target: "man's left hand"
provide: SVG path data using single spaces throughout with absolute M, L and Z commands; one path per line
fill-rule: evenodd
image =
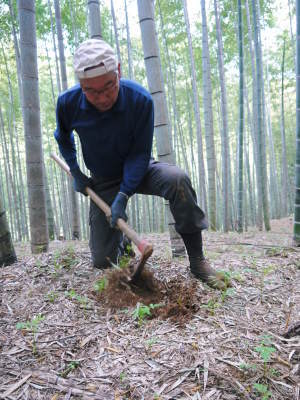
M 128 196 L 125 193 L 119 192 L 115 198 L 111 206 L 111 217 L 110 226 L 115 229 L 117 222 L 118 218 L 120 218 L 126 221 L 128 219 L 126 214 L 125 211 L 127 204 L 128 200 Z

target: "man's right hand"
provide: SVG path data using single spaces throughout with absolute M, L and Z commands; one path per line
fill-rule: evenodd
M 73 183 L 75 191 L 79 192 L 87 196 L 86 190 L 85 192 L 86 187 L 91 187 L 91 179 L 89 178 L 84 174 L 82 172 L 79 167 L 77 167 L 75 168 L 70 170 L 71 174 L 72 175 L 74 179 Z

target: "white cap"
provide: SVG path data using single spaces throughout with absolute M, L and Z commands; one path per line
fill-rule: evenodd
M 114 52 L 110 45 L 101 39 L 89 39 L 85 41 L 76 49 L 73 60 L 74 68 L 75 73 L 78 79 L 91 78 L 105 74 L 111 71 L 116 71 L 118 66 L 117 60 Z

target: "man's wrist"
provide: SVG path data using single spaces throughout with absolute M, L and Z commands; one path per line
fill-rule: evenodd
M 119 191 L 119 194 L 123 195 L 128 201 L 129 199 L 129 197 L 126 193 Z
M 70 171 L 71 175 L 75 178 L 79 176 L 81 176 L 82 173 L 79 167 L 80 166 L 76 166 L 76 167 L 70 169 Z

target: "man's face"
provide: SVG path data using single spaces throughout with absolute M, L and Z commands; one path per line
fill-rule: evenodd
M 120 71 L 118 67 L 118 71 L 105 74 L 97 77 L 81 79 L 80 82 L 81 88 L 87 99 L 92 105 L 100 111 L 103 112 L 107 111 L 112 108 L 117 100 L 119 89 L 119 85 Z

